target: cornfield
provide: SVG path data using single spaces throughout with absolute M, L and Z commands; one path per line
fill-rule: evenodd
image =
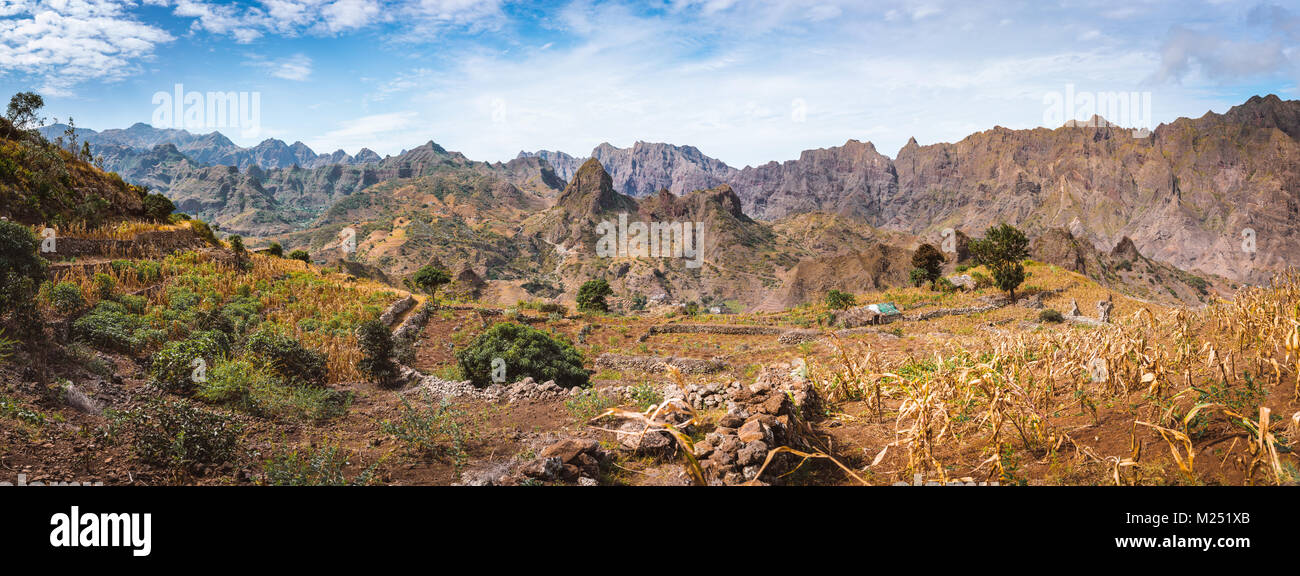
M 1127 303 L 1130 312 L 1101 327 L 1001 332 L 983 337 L 980 345 L 936 352 L 933 359 L 904 358 L 888 362 L 864 343 L 848 344 L 832 337 L 835 360 L 809 371 L 820 392 L 831 401 L 863 400 L 868 414 L 883 422 L 892 418 L 895 440 L 883 448 L 869 467 L 875 473 L 890 451 L 901 451 L 895 475 L 927 474 L 946 480 L 951 471 L 964 469 L 1005 481 L 1014 479 L 1009 455 L 1022 454 L 1041 464 L 1068 456 L 1104 472 L 1116 484 L 1139 483 L 1141 473 L 1163 468 L 1144 445 L 1163 445 L 1177 476 L 1171 480 L 1186 482 L 1220 481 L 1224 467 L 1236 470 L 1246 484 L 1296 482 L 1296 458 L 1292 448 L 1300 430 L 1300 413 L 1286 420 L 1271 417 L 1273 410 L 1295 402 L 1300 386 L 1300 276 L 1293 272 L 1278 275 L 1269 286 L 1242 289 L 1232 301 L 1216 300 L 1201 310 L 1161 309 Z M 1128 437 L 1122 453 L 1102 454 L 1093 441 L 1118 426 Z M 1212 448 L 1225 453 L 1205 458 Z

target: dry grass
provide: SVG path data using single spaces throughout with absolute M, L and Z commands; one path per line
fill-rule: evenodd
M 1082 459 L 1107 464 L 1116 483 L 1121 483 L 1122 472 L 1141 463 L 1142 453 L 1138 430 L 1147 430 L 1165 444 L 1184 482 L 1200 483 L 1208 465 L 1197 458 L 1203 447 L 1218 439 L 1205 437 L 1207 428 L 1221 434 L 1241 434 L 1249 439 L 1228 449 L 1243 451 L 1245 481 L 1278 483 L 1289 480 L 1279 440 L 1271 431 L 1285 424 L 1269 419 L 1268 399 L 1283 393 L 1293 399 L 1300 382 L 1300 335 L 1300 275 L 1282 274 L 1269 287 L 1244 289 L 1232 302 L 1219 301 L 1201 310 L 1172 310 L 1119 298 L 1113 324 L 1093 328 L 1064 325 L 1033 330 L 989 328 L 969 350 L 959 348 L 930 359 L 906 358 L 886 359 L 864 344 L 851 345 L 832 338 L 835 355 L 809 371 L 820 392 L 832 401 L 864 400 L 877 417 L 893 416 L 896 440 L 888 447 L 902 447 L 907 457 L 903 472 L 933 474 L 945 479 L 949 468 L 967 466 L 1006 479 L 1004 455 L 1016 450 L 1038 460 L 1072 447 Z M 1101 427 L 1107 411 L 1111 427 L 1120 413 L 1134 430 L 1133 449 L 1123 454 L 1097 455 L 1072 436 Z M 980 463 L 965 460 L 969 446 L 982 446 Z M 1009 314 L 1024 314 L 1024 310 L 1004 309 Z

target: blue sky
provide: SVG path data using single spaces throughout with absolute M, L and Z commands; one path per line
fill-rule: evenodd
M 0 91 L 36 90 L 47 97 L 46 115 L 98 130 L 153 120 L 155 94 L 183 84 L 185 91 L 256 92 L 262 104 L 256 131 L 220 130 L 244 146 L 269 137 L 304 141 L 319 152 L 367 147 L 389 155 L 431 140 L 480 160 L 507 160 L 521 150 L 557 149 L 583 156 L 602 141 L 626 147 L 638 140 L 690 144 L 735 166 L 792 159 L 805 149 L 838 145 L 849 139 L 870 141 L 891 158 L 910 136 L 923 144 L 953 140 L 998 125 L 1024 129 L 1050 123 L 1051 94 L 1150 93 L 1150 105 L 1124 125 L 1223 111 L 1258 93 L 1294 99 L 1300 72 L 1300 6 L 1236 1 L 1023 1 L 992 3 L 939 0 L 664 0 L 645 2 L 457 0 L 0 0 Z

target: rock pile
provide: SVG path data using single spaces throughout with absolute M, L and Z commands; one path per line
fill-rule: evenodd
M 595 364 L 599 368 L 615 370 L 632 370 L 646 372 L 658 372 L 664 364 L 675 367 L 685 374 L 710 374 L 726 370 L 726 363 L 718 359 L 702 359 L 681 357 L 627 356 L 606 353 L 598 357 Z
M 715 383 L 704 384 L 686 384 L 684 400 L 697 410 L 725 408 L 734 393 L 743 387 L 740 382 L 733 382 L 729 384 Z M 677 392 L 678 396 L 682 395 L 679 390 L 675 389 L 667 394 Z
M 582 389 L 577 387 L 567 389 L 558 385 L 552 380 L 540 383 L 529 377 L 512 384 L 495 384 L 482 388 L 475 387 L 472 382 L 467 380 L 458 382 L 446 380 L 432 376 L 422 376 L 419 380 L 419 384 L 407 391 L 408 394 L 417 393 L 429 393 L 439 397 L 460 397 L 476 398 L 489 401 L 502 401 L 508 404 L 524 401 L 538 401 L 565 398 L 579 394 Z
M 476 470 L 466 470 L 464 484 L 473 486 L 516 485 L 532 482 L 594 486 L 599 484 L 601 468 L 609 463 L 609 454 L 602 449 L 596 440 L 581 438 L 562 438 L 549 444 L 538 452 L 536 457 L 517 465 L 501 461 Z
M 544 482 L 569 482 L 581 485 L 598 485 L 601 463 L 608 460 L 608 455 L 601 449 L 597 440 L 574 438 L 565 438 L 543 449 L 535 459 L 521 466 L 513 477 L 516 481 L 526 478 Z
M 799 423 L 807 415 L 815 412 L 819 399 L 811 383 L 791 375 L 789 365 L 766 368 L 749 387 L 726 388 L 729 392 L 728 412 L 717 422 L 717 427 L 706 435 L 704 441 L 695 444 L 696 455 L 711 483 L 730 485 L 740 484 L 756 479 L 760 482 L 771 481 L 790 469 L 799 460 L 786 453 L 777 454 L 759 479 L 759 471 L 768 455 L 776 447 L 787 446 L 806 451 L 808 446 Z

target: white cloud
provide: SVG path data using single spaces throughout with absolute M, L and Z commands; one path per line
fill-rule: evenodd
M 356 151 L 364 147 L 377 148 L 377 143 L 386 142 L 411 142 L 413 146 L 431 139 L 429 131 L 420 127 L 417 113 L 412 111 L 400 111 L 362 117 L 342 122 L 339 127 L 307 142 L 314 150 L 333 150 L 340 149 Z
M 333 36 L 377 25 L 386 25 L 395 39 L 429 41 L 438 32 L 449 27 L 475 27 L 499 17 L 502 0 L 260 0 L 254 5 L 223 4 L 212 0 L 147 0 L 153 4 L 173 7 L 173 15 L 192 20 L 192 30 L 233 37 L 237 42 L 250 43 L 269 35 L 297 36 L 302 35 Z
M 272 77 L 296 81 L 306 81 L 312 73 L 313 60 L 302 53 L 284 58 L 273 60 L 265 60 L 255 59 L 249 63 L 267 70 Z
M 42 85 L 39 90 L 48 96 L 70 95 L 77 85 L 88 80 L 119 80 L 139 71 L 139 62 L 151 58 L 157 45 L 173 41 L 173 37 L 163 29 L 141 22 L 126 13 L 132 2 L 113 0 L 20 0 L 4 3 L 0 12 L 0 71 L 21 73 L 38 78 Z

